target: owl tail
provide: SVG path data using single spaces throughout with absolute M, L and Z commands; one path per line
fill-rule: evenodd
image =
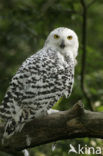
M 4 139 L 6 139 L 10 138 L 13 134 L 17 132 L 21 132 L 21 131 L 25 124 L 24 123 L 20 123 L 22 124 L 16 122 L 14 119 L 9 119 L 11 120 L 8 120 L 5 126 L 5 130 L 3 136 Z
M 16 124 L 15 120 L 11 119 L 13 120 L 8 120 L 5 126 L 5 130 L 3 135 L 3 139 L 4 138 L 8 139 L 10 137 L 15 133 L 16 128 Z

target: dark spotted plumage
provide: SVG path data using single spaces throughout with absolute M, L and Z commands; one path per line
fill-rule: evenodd
M 19 130 L 22 125 L 34 118 L 36 118 L 40 116 L 45 115 L 48 109 L 52 107 L 59 99 L 60 97 L 64 96 L 68 97 L 71 93 L 74 80 L 74 75 L 75 59 L 74 54 L 76 55 L 78 47 L 75 50 L 75 47 L 78 41 L 77 38 L 76 34 L 71 30 L 66 28 L 59 28 L 50 33 L 50 34 L 43 48 L 35 54 L 33 55 L 25 61 L 19 69 L 14 77 L 13 77 L 9 87 L 0 107 L 0 115 L 6 122 L 4 137 L 7 137 L 13 134 L 14 132 Z M 56 41 L 52 38 L 55 33 L 59 33 L 61 40 L 57 42 L 61 43 L 64 38 L 65 48 L 62 48 L 58 46 L 61 44 L 54 44 L 58 41 Z M 66 36 L 70 34 L 69 33 L 74 36 L 73 46 L 66 41 Z

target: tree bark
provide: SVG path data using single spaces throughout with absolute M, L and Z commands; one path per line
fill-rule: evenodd
M 15 152 L 23 150 L 23 149 L 33 147 L 52 142 L 59 140 L 75 138 L 91 137 L 94 138 L 103 138 L 103 112 L 95 112 L 89 111 L 84 109 L 82 104 L 80 103 L 82 102 L 79 102 L 73 106 L 70 110 L 59 112 L 54 114 L 48 115 L 42 118 L 36 119 L 26 124 L 22 130 L 22 131 L 15 134 L 13 136 L 8 139 L 4 140 L 4 142 L 2 145 L 2 137 L 4 129 L 4 126 L 1 122 L 0 125 L 0 150 L 3 151 L 10 153 L 15 153 Z

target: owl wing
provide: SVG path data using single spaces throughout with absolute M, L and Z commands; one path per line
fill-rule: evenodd
M 36 54 L 34 55 L 33 55 L 25 61 L 24 62 L 15 75 L 12 79 L 9 85 L 9 87 L 4 98 L 2 102 L 2 105 L 0 107 L 0 115 L 2 118 L 6 118 L 8 119 L 12 118 L 12 116 L 22 109 L 24 103 L 22 102 L 25 97 L 26 97 L 26 93 L 28 89 L 29 91 L 28 84 L 29 82 L 33 73 L 32 72 L 32 67 L 34 67 L 35 68 L 33 72 L 35 71 L 36 72 L 35 75 L 37 75 L 39 69 L 37 67 L 37 63 L 39 59 L 39 56 L 41 55 Z M 33 64 L 34 62 L 35 66 Z

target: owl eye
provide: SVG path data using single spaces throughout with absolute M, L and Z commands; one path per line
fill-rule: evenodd
M 60 37 L 59 35 L 55 34 L 54 33 L 54 38 L 57 39 L 61 38 Z
M 72 40 L 73 37 L 72 36 L 68 36 L 67 38 L 68 40 Z

